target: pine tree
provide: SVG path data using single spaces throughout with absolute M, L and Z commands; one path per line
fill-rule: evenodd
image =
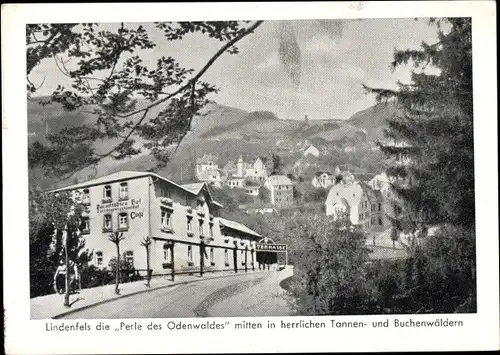
M 388 119 L 389 128 L 385 134 L 394 142 L 390 144 L 384 143 L 380 144 L 382 151 L 394 159 L 387 173 L 394 178 L 394 188 L 405 203 L 404 221 L 410 230 L 420 230 L 424 225 L 448 223 L 472 228 L 474 224 L 474 166 L 473 133 L 471 18 L 466 18 L 430 19 L 430 22 L 438 27 L 438 41 L 433 44 L 422 43 L 419 49 L 395 50 L 393 68 L 413 62 L 414 67 L 409 84 L 398 83 L 398 90 L 392 90 L 364 87 L 368 91 L 375 94 L 378 101 L 394 103 L 399 109 L 399 113 Z M 423 70 L 430 65 L 438 70 L 438 74 L 431 74 Z

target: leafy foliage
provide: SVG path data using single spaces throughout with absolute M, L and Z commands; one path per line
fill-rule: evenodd
M 300 214 L 291 220 L 286 232 L 294 238 L 290 238 L 294 255 L 290 256 L 295 260 L 295 274 L 301 285 L 298 290 L 297 310 L 299 314 L 312 315 L 341 314 L 362 314 L 369 310 L 366 295 L 368 291 L 363 266 L 368 258 L 368 252 L 364 246 L 364 234 L 352 227 L 348 219 L 334 221 L 326 216 L 317 214 Z
M 193 117 L 209 102 L 207 95 L 218 92 L 216 86 L 200 80 L 207 69 L 225 52 L 232 54 L 238 53 L 237 42 L 254 31 L 263 21 L 257 21 L 246 26 L 247 22 L 226 21 L 222 22 L 157 22 L 154 27 L 162 32 L 166 41 L 180 40 L 186 35 L 197 32 L 224 43 L 221 47 L 199 72 L 184 68 L 172 57 L 162 56 L 158 58 L 154 67 L 146 66 L 139 53 L 156 48 L 156 43 L 151 40 L 148 32 L 144 26 L 119 24 L 116 29 L 102 29 L 95 23 L 71 24 L 39 24 L 27 25 L 26 39 L 27 45 L 27 90 L 30 98 L 38 89 L 28 78 L 33 69 L 46 59 L 52 58 L 61 72 L 72 82 L 71 89 L 59 85 L 45 104 L 57 102 L 67 111 L 84 110 L 93 114 L 95 118 L 95 124 L 77 126 L 64 129 L 47 137 L 48 145 L 34 144 L 29 148 L 30 167 L 43 166 L 46 172 L 59 177 L 67 177 L 85 167 L 95 165 L 103 158 L 122 159 L 139 154 L 146 148 L 157 160 L 160 168 L 168 162 L 171 146 L 180 143 L 190 130 Z M 97 151 L 94 141 L 109 138 L 118 142 L 106 152 Z M 138 99 L 146 103 L 145 107 L 137 107 Z M 160 112 L 152 114 L 153 109 Z
M 75 205 L 68 193 L 52 194 L 47 194 L 34 187 L 29 192 L 29 237 L 30 259 L 30 296 L 34 297 L 54 292 L 52 287 L 53 275 L 64 255 L 63 230 L 67 231 L 68 258 L 75 262 L 79 270 L 85 269 L 93 254 L 85 247 L 85 240 L 80 237 L 81 217 L 84 207 L 79 205 Z
M 418 246 L 410 258 L 404 261 L 384 261 L 370 266 L 369 273 L 370 287 L 372 291 L 371 296 L 375 303 L 374 313 L 437 313 L 476 312 L 476 300 L 475 239 L 474 234 L 469 230 L 458 227 L 446 226 L 437 233 L 424 241 L 423 245 Z

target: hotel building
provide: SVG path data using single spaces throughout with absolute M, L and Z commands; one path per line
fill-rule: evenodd
M 140 244 L 147 236 L 151 237 L 150 254 L 150 267 L 154 275 L 187 272 L 202 272 L 229 270 L 237 271 L 256 269 L 256 244 L 262 236 L 241 224 L 218 217 L 223 206 L 213 199 L 205 182 L 183 185 L 177 184 L 156 174 L 148 172 L 122 171 L 88 181 L 51 191 L 53 193 L 65 191 L 71 192 L 75 202 L 85 205 L 87 210 L 83 217 L 82 232 L 85 236 L 86 248 L 93 252 L 93 264 L 100 268 L 108 267 L 109 260 L 116 256 L 116 246 L 108 239 L 112 232 L 122 232 L 125 238 L 120 244 L 120 249 L 124 258 L 134 265 L 135 269 L 145 273 L 147 269 L 146 256 L 146 248 Z

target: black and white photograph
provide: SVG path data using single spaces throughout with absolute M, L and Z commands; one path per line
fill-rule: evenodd
M 475 63 L 473 35 L 478 18 L 459 16 L 358 17 L 247 19 L 243 13 L 228 19 L 180 20 L 129 21 L 114 15 L 113 21 L 27 22 L 24 27 L 26 125 L 23 140 L 27 154 L 19 163 L 27 165 L 26 187 L 29 233 L 15 236 L 29 242 L 29 285 L 29 320 L 45 321 L 45 332 L 59 332 L 61 321 L 113 320 L 168 319 L 224 318 L 239 330 L 262 328 L 259 318 L 280 320 L 281 328 L 341 328 L 386 327 L 385 320 L 395 329 L 463 328 L 465 321 L 457 315 L 474 316 L 478 314 L 478 239 L 487 237 L 477 233 L 478 188 L 477 161 L 490 158 L 477 155 L 477 121 L 476 112 L 478 84 L 473 75 Z M 429 318 L 374 318 L 379 323 L 345 316 L 405 316 L 435 315 Z M 368 2 L 350 3 L 351 11 L 362 11 Z M 141 330 L 122 322 L 117 330 Z

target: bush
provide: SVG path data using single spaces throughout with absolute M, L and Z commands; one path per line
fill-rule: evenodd
M 370 277 L 372 292 L 372 297 L 381 310 L 386 313 L 449 313 L 458 312 L 465 313 L 476 312 L 476 282 L 475 259 L 475 239 L 474 232 L 462 228 L 446 226 L 434 235 L 428 237 L 421 246 L 415 248 L 408 259 L 404 261 L 385 261 L 372 265 Z
M 113 283 L 114 279 L 114 275 L 107 268 L 101 269 L 91 264 L 90 266 L 81 271 L 80 275 L 81 281 L 81 288 L 90 288 L 94 287 L 101 286 Z
M 126 261 L 124 257 L 120 257 L 120 283 L 124 283 L 136 281 L 142 279 L 142 277 L 136 274 L 135 269 L 132 264 Z M 115 278 L 116 268 L 116 258 L 114 257 L 109 260 L 109 267 L 114 281 Z
M 307 202 L 325 202 L 328 194 L 328 191 L 324 188 L 321 187 L 319 188 L 308 189 L 304 194 L 304 201 Z
M 373 308 L 368 287 L 366 281 L 364 265 L 368 258 L 368 254 L 364 244 L 365 237 L 359 230 L 352 228 L 348 220 L 341 220 L 335 221 L 323 215 L 306 213 L 298 215 L 291 221 L 289 235 L 295 236 L 291 247 L 294 251 L 295 271 L 300 286 L 296 287 L 296 292 L 298 296 L 296 304 L 297 312 L 302 315 L 361 314 L 369 313 Z

